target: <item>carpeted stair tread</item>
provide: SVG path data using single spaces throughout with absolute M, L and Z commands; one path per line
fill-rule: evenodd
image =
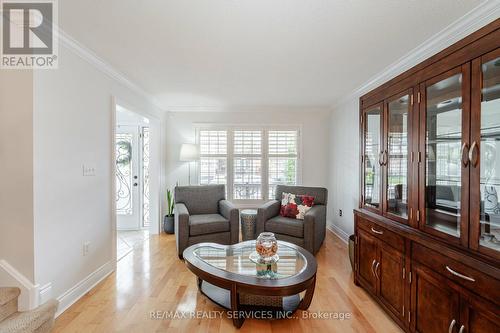
M 20 294 L 20 289 L 15 287 L 0 287 L 0 306 L 1 306 L 13 300 L 13 299 L 17 299 Z
M 54 322 L 54 317 L 59 303 L 55 300 L 51 300 L 33 310 L 24 312 L 16 312 L 0 322 L 0 333 L 44 333 L 49 332 Z

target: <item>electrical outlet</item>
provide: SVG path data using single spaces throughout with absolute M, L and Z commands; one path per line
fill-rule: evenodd
M 83 243 L 83 256 L 86 256 L 89 252 L 90 245 L 90 241 L 87 241 Z
M 339 212 L 339 216 L 342 217 L 343 213 L 342 209 L 340 209 Z

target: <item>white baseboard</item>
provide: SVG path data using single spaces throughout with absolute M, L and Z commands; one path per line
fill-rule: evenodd
M 19 309 L 22 311 L 27 311 L 36 308 L 39 304 L 39 286 L 33 283 L 21 273 L 18 271 L 3 258 L 0 262 L 0 287 L 18 287 L 21 291 L 18 301 Z
M 77 301 L 89 291 L 113 272 L 114 268 L 114 264 L 110 261 L 100 267 L 95 271 L 82 280 L 77 284 L 66 292 L 57 298 L 59 302 L 59 307 L 55 317 L 57 317 L 61 314 Z
M 330 222 L 328 222 L 327 225 L 327 229 L 333 233 L 346 243 L 348 243 L 349 235 L 346 233 L 340 228 L 334 224 Z
M 51 283 L 47 283 L 39 288 L 39 304 L 43 304 L 52 298 L 52 285 Z

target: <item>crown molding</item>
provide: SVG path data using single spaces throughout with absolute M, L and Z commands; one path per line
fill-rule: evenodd
M 361 96 L 402 73 L 441 51 L 488 24 L 492 22 L 500 17 L 500 1 L 496 0 L 487 0 L 476 7 L 437 33 L 432 36 L 374 76 L 372 77 L 359 87 L 333 105 L 333 110 L 337 109 L 353 99 L 357 99 Z
M 112 79 L 143 97 L 153 105 L 163 112 L 163 108 L 159 102 L 152 95 L 147 92 L 140 86 L 129 79 L 122 73 L 101 58 L 95 53 L 58 27 L 56 29 L 60 45 L 65 47 L 81 58 Z
M 165 107 L 168 113 L 185 113 L 194 112 L 205 113 L 203 112 L 212 113 L 223 113 L 227 112 L 238 113 L 270 112 L 277 112 L 275 113 L 284 112 L 330 112 L 332 107 L 318 105 L 304 106 L 282 105 L 266 105 L 244 106 L 232 105 L 222 106 L 184 105 L 180 105 L 178 106 L 167 106 Z

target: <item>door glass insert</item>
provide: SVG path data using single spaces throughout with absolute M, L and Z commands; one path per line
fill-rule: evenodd
M 115 149 L 116 163 L 116 211 L 118 215 L 133 215 L 132 194 L 132 155 L 133 135 L 129 133 L 116 133 L 116 145 Z
M 406 95 L 388 103 L 388 153 L 387 176 L 387 211 L 393 214 L 406 218 L 408 211 L 408 126 L 409 100 L 409 95 Z
M 365 127 L 364 148 L 365 146 L 364 171 L 364 201 L 365 205 L 377 208 L 379 208 L 381 200 L 380 196 L 381 176 L 381 167 L 379 158 L 381 150 L 380 144 L 381 138 L 381 120 L 382 116 L 380 106 L 366 111 L 365 116 L 366 122 Z
M 500 189 L 500 58 L 497 58 L 482 65 L 482 74 L 483 80 L 482 84 L 481 115 L 480 173 L 481 209 L 480 224 L 481 228 L 480 245 L 500 251 L 500 205 L 499 201 Z
M 143 227 L 149 227 L 151 222 L 150 205 L 150 132 L 149 127 L 142 127 L 142 155 L 143 170 L 142 174 L 143 188 Z
M 462 74 L 457 74 L 427 87 L 426 94 L 426 136 L 425 141 L 426 167 L 425 171 L 426 187 L 425 191 L 426 225 L 445 233 L 459 237 L 460 233 L 461 171 L 462 108 Z

